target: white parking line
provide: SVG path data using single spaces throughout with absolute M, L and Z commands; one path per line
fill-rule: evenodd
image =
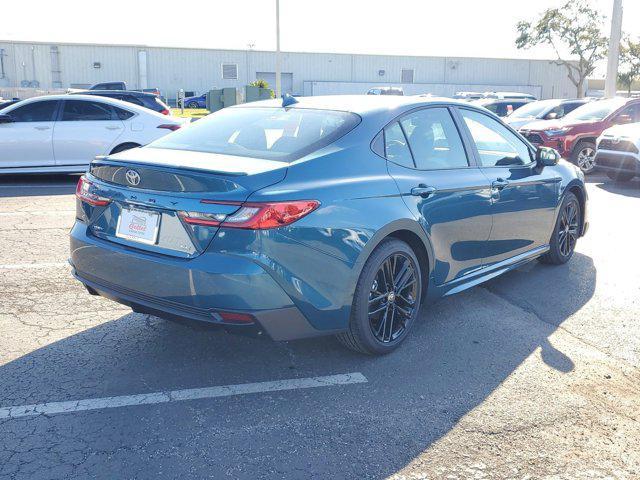
M 37 269 L 55 267 L 69 266 L 68 262 L 43 262 L 41 263 L 33 263 L 11 264 L 0 264 L 0 270 L 4 269 L 8 270 L 25 269 Z
M 0 420 L 31 416 L 46 415 L 131 406 L 167 403 L 198 399 L 203 399 L 269 392 L 353 384 L 368 382 L 367 378 L 360 372 L 316 377 L 231 385 L 179 390 L 132 395 L 99 398 L 18 406 L 0 407 Z

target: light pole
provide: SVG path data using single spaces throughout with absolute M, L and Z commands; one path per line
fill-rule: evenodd
M 280 47 L 280 36 L 279 13 L 279 0 L 275 0 L 276 2 L 276 51 L 275 80 L 276 98 L 281 98 L 281 70 Z
M 607 67 L 607 72 L 605 84 L 605 97 L 615 97 L 617 90 L 617 77 L 619 57 L 622 26 L 622 19 L 623 13 L 622 0 L 613 0 L 613 11 L 611 21 L 611 30 L 609 42 L 609 47 Z

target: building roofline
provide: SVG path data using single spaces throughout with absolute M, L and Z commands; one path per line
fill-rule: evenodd
M 71 42 L 12 40 L 0 39 L 0 44 L 16 44 L 39 45 L 64 46 L 116 47 L 127 47 L 145 49 L 164 49 L 197 50 L 242 53 L 252 52 L 259 53 L 275 53 L 275 50 L 240 49 L 195 47 L 154 45 L 144 44 L 132 44 L 76 42 Z M 330 55 L 347 56 L 374 57 L 387 57 L 410 58 L 463 60 L 469 59 L 482 60 L 516 60 L 536 62 L 557 62 L 557 59 L 513 58 L 515 57 L 496 57 L 454 56 L 444 55 L 440 56 L 428 55 L 375 54 L 346 52 L 317 52 L 295 51 L 281 51 L 282 54 Z

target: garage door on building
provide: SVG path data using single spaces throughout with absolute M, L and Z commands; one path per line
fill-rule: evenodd
M 285 93 L 293 94 L 293 73 L 281 73 L 281 86 L 282 94 L 287 94 Z M 266 81 L 269 85 L 269 87 L 275 91 L 276 82 L 275 79 L 275 72 L 256 72 L 256 79 L 262 79 Z

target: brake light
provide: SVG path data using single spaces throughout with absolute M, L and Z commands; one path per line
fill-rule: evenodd
M 85 176 L 82 176 L 79 180 L 77 185 L 76 192 L 76 197 L 82 201 L 90 205 L 95 206 L 104 206 L 108 205 L 111 201 L 109 198 L 103 197 L 90 192 L 89 190 L 92 184 L 91 182 L 87 180 Z
M 211 226 L 219 226 L 231 228 L 252 229 L 266 229 L 277 228 L 289 225 L 309 214 L 321 204 L 315 200 L 303 200 L 299 201 L 264 203 L 245 203 L 234 213 L 228 216 L 221 214 L 212 214 L 197 212 L 179 212 L 180 217 L 187 223 L 194 225 Z M 204 200 L 200 203 L 212 204 L 221 202 Z
M 170 115 L 170 111 L 167 109 L 163 109 L 163 110 L 159 112 L 164 115 Z
M 160 124 L 162 125 L 158 125 L 157 128 L 162 129 L 167 129 L 173 131 L 174 131 L 178 130 L 181 126 L 177 124 Z

